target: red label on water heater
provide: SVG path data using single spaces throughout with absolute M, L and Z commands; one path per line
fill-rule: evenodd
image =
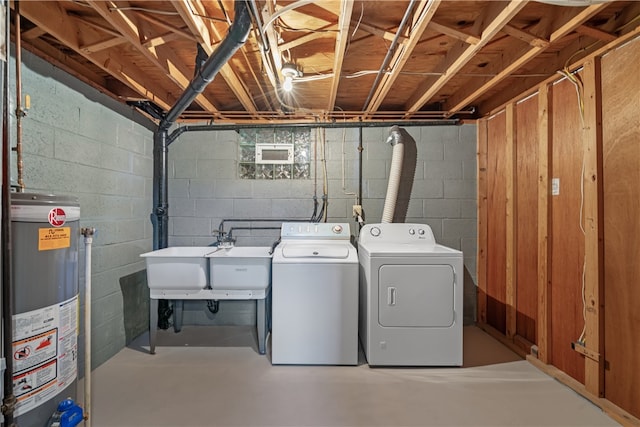
M 48 215 L 48 220 L 50 224 L 54 227 L 60 227 L 64 225 L 66 220 L 66 215 L 65 211 L 61 208 L 55 208 L 51 209 Z

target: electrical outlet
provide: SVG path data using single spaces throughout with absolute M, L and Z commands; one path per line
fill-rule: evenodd
M 362 206 L 360 205 L 353 205 L 353 217 L 362 217 Z

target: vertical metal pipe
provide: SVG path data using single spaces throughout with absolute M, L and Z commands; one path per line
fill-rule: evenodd
M 84 409 L 85 427 L 91 427 L 91 343 L 91 329 L 92 289 L 91 275 L 92 251 L 92 244 L 95 228 L 88 227 L 80 229 L 83 235 L 85 243 L 85 313 L 84 317 L 85 343 L 85 348 L 84 361 L 85 365 L 84 382 Z
M 6 364 L 4 375 L 4 398 L 2 404 L 2 412 L 4 416 L 4 425 L 10 427 L 14 425 L 14 412 L 16 400 L 13 390 L 13 356 L 12 352 L 13 328 L 12 318 L 14 311 L 11 277 L 12 273 L 11 207 L 10 172 L 11 167 L 10 162 L 11 145 L 9 129 L 10 118 L 9 107 L 9 88 L 10 30 L 10 8 L 8 2 L 4 2 L 5 12 L 5 37 L 6 63 L 0 64 L 3 68 L 3 85 L 2 156 L 2 200 L 1 207 L 2 215 L 1 224 L 2 240 L 1 244 L 2 254 L 2 309 L 3 331 L 3 348 Z
M 153 246 L 154 250 L 168 247 L 168 145 L 168 130 L 160 128 L 154 134 L 154 139 L 153 158 L 154 162 L 153 183 L 154 210 L 152 214 L 152 221 L 155 230 Z
M 359 176 L 358 193 L 358 205 L 362 205 L 363 180 L 363 150 L 364 152 L 363 143 L 363 128 L 359 126 L 359 133 L 358 131 L 359 136 L 358 151 Z
M 22 108 L 22 90 L 21 67 L 21 35 L 20 12 L 20 0 L 14 0 L 15 25 L 15 54 L 16 76 L 16 145 L 15 149 L 16 153 L 17 173 L 17 181 L 20 192 L 24 192 L 25 186 L 23 178 L 23 172 L 24 168 L 22 146 L 22 119 L 25 114 Z

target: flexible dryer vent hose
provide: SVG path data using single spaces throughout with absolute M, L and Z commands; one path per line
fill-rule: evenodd
M 394 125 L 390 130 L 387 142 L 391 144 L 393 148 L 391 165 L 387 190 L 381 223 L 389 223 L 393 222 L 400 182 L 404 157 L 404 146 L 402 134 L 398 126 Z

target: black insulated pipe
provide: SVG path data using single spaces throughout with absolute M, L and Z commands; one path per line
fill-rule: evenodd
M 235 53 L 239 49 L 244 45 L 251 29 L 251 16 L 246 1 L 235 1 L 235 17 L 227 36 L 219 45 L 209 58 L 204 64 L 176 103 L 167 114 L 165 118 L 159 125 L 160 129 L 168 129 L 175 121 L 193 101 L 215 77 L 219 71 Z

